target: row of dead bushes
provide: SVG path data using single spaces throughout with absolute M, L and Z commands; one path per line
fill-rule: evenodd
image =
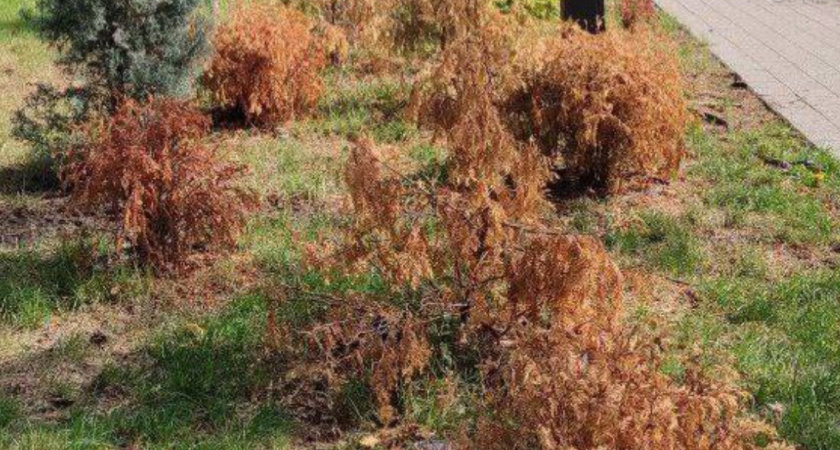
M 553 182 L 564 192 L 590 188 L 605 194 L 654 179 L 667 178 L 678 168 L 683 154 L 682 135 L 685 122 L 685 106 L 673 50 L 648 29 L 637 29 L 631 39 L 625 31 L 611 31 L 596 37 L 565 26 L 549 39 L 529 31 L 514 14 L 504 14 L 480 2 L 430 2 L 426 0 L 358 0 L 317 4 L 322 21 L 314 21 L 293 7 L 257 3 L 238 10 L 214 34 L 215 54 L 201 79 L 214 104 L 242 115 L 248 123 L 268 127 L 302 118 L 314 110 L 324 89 L 321 73 L 330 59 L 340 60 L 346 56 L 347 39 L 372 46 L 383 40 L 410 45 L 429 39 L 444 49 L 415 89 L 414 118 L 447 139 L 452 150 L 453 179 L 462 184 L 502 175 L 516 187 L 515 192 L 530 204 L 541 202 L 543 186 L 553 169 L 559 176 Z M 203 143 L 210 128 L 206 118 L 186 103 L 155 99 L 144 105 L 129 101 L 112 116 L 88 128 L 89 148 L 74 155 L 64 174 L 68 183 L 75 186 L 80 205 L 108 209 L 120 225 L 118 243 L 126 243 L 135 255 L 159 268 L 181 266 L 193 255 L 212 248 L 231 248 L 252 202 L 235 185 L 244 168 L 226 165 Z M 510 170 L 544 172 L 533 186 Z M 476 128 L 490 127 L 496 139 L 476 134 Z M 525 153 L 505 150 L 525 145 Z M 478 123 L 491 117 L 493 124 Z
M 449 368 L 478 373 L 483 394 L 475 421 L 461 430 L 460 447 L 482 449 L 754 449 L 760 439 L 773 443 L 764 448 L 788 448 L 776 442 L 773 428 L 747 416 L 745 395 L 729 372 L 719 371 L 713 379 L 693 361 L 682 361 L 687 372 L 680 383 L 662 373 L 662 348 L 652 339 L 625 324 L 622 312 L 622 274 L 600 242 L 592 237 L 570 235 L 544 224 L 550 209 L 545 193 L 556 155 L 565 151 L 553 139 L 576 141 L 584 148 L 616 146 L 621 152 L 609 174 L 646 165 L 652 152 L 676 152 L 677 144 L 660 151 L 651 141 L 679 124 L 680 118 L 654 124 L 666 118 L 656 102 L 666 98 L 680 104 L 679 86 L 655 86 L 657 82 L 675 83 L 676 75 L 656 72 L 673 68 L 645 67 L 662 58 L 645 44 L 625 42 L 610 34 L 599 40 L 571 32 L 545 45 L 544 62 L 523 79 L 512 68 L 511 34 L 478 0 L 461 1 L 460 19 L 471 24 L 450 41 L 422 94 L 420 112 L 439 132 L 451 155 L 444 184 L 399 170 L 370 140 L 361 139 L 354 145 L 344 173 L 353 206 L 353 221 L 344 241 L 308 252 L 308 266 L 332 274 L 374 273 L 385 282 L 386 290 L 361 290 L 319 299 L 328 305 L 324 320 L 306 329 L 281 328 L 270 320 L 270 333 L 282 342 L 304 344 L 298 356 L 311 362 L 308 373 L 336 391 L 352 379 L 363 378 L 374 393 L 380 423 L 390 425 L 401 421 L 400 390 L 439 365 L 443 346 L 438 328 L 453 330 L 446 341 L 456 355 L 475 355 Z M 533 110 L 508 106 L 530 92 Z M 651 105 L 633 95 L 651 95 Z M 639 124 L 651 125 L 654 131 L 634 129 Z M 594 60 L 612 52 L 610 62 Z M 629 61 L 632 51 L 639 52 L 639 61 Z
M 319 29 L 309 18 L 289 7 L 257 4 L 236 12 L 231 21 L 218 29 L 215 41 L 216 53 L 203 79 L 216 105 L 238 111 L 250 123 L 265 126 L 282 124 L 307 115 L 314 109 L 324 89 L 320 75 L 329 54 L 337 53 L 336 34 L 347 33 L 356 41 L 365 42 L 368 34 L 393 33 L 394 24 L 386 25 L 377 21 L 385 10 L 389 19 L 405 28 L 417 28 L 416 35 L 436 35 L 439 41 L 451 44 L 475 25 L 470 20 L 488 20 L 481 37 L 497 44 L 484 56 L 492 61 L 498 82 L 493 85 L 493 107 L 500 109 L 503 120 L 519 140 L 534 140 L 543 154 L 558 161 L 560 192 L 591 189 L 607 194 L 643 182 L 668 178 L 678 168 L 683 156 L 682 136 L 686 121 L 686 107 L 674 49 L 648 28 L 639 27 L 631 37 L 626 30 L 614 30 L 594 37 L 573 27 L 564 27 L 551 39 L 536 37 L 511 14 L 503 14 L 481 3 L 416 0 L 356 0 L 352 2 L 325 1 L 318 9 L 328 25 Z M 458 74 L 452 69 L 459 50 L 446 49 L 435 68 L 436 73 L 418 86 L 414 111 L 416 120 L 439 131 L 449 129 L 454 111 L 448 88 Z M 648 14 L 644 2 L 625 7 L 634 14 Z M 491 11 L 492 19 L 481 19 L 470 7 Z
M 622 274 L 597 238 L 567 234 L 544 223 L 551 209 L 544 190 L 551 181 L 609 192 L 672 173 L 681 162 L 685 108 L 673 51 L 651 32 L 639 28 L 631 38 L 617 30 L 595 37 L 564 27 L 553 38 L 523 41 L 531 35 L 481 0 L 429 2 L 411 0 L 405 4 L 414 18 L 393 36 L 432 33 L 443 49 L 414 95 L 417 120 L 435 130 L 450 152 L 443 184 L 395 169 L 369 139 L 356 141 L 344 172 L 353 207 L 352 224 L 336 251 L 310 252 L 309 266 L 348 276 L 372 272 L 384 281 L 385 289 L 352 291 L 339 298 L 325 297 L 326 319 L 304 329 L 290 329 L 270 320 L 269 334 L 303 344 L 297 357 L 333 392 L 355 378 L 363 378 L 372 390 L 381 424 L 396 424 L 401 418 L 400 392 L 411 381 L 427 375 L 441 355 L 441 338 L 432 331 L 444 325 L 452 330 L 447 342 L 459 354 L 477 355 L 449 368 L 479 373 L 480 413 L 462 432 L 462 447 L 481 449 L 754 449 L 760 439 L 772 443 L 763 448 L 785 448 L 771 427 L 746 414 L 746 397 L 733 376 L 708 377 L 693 361 L 683 361 L 687 373 L 680 383 L 662 373 L 662 347 L 623 322 Z M 107 210 L 119 225 L 117 245 L 160 268 L 180 268 L 198 253 L 231 248 L 257 200 L 237 183 L 245 168 L 224 162 L 207 140 L 209 118 L 186 102 L 151 98 L 147 103 L 124 102 L 113 115 L 87 126 L 88 146 L 70 157 L 64 176 L 80 205 Z M 308 18 L 288 8 L 255 9 L 238 13 L 217 35 L 217 51 L 204 80 L 216 103 L 239 109 L 252 123 L 267 124 L 292 120 L 312 109 L 323 86 L 318 75 L 328 55 L 341 46 L 325 44 Z M 359 36 L 378 32 L 380 26 L 370 25 L 383 5 L 374 0 L 325 3 L 332 26 L 352 25 Z

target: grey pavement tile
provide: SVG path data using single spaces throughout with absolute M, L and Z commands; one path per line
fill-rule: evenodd
M 711 51 L 742 78 L 769 105 L 803 133 L 812 142 L 832 148 L 840 157 L 840 0 L 656 0 L 660 7 L 672 15 L 693 33 L 707 42 Z

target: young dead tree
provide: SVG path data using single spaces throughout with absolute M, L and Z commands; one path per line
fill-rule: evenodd
M 373 391 L 381 423 L 389 425 L 399 419 L 399 390 L 427 371 L 430 361 L 440 357 L 441 337 L 431 330 L 447 327 L 455 330 L 446 342 L 464 353 L 477 354 L 470 370 L 480 373 L 484 409 L 474 427 L 465 427 L 465 449 L 595 449 L 599 448 L 672 450 L 751 449 L 756 433 L 773 438 L 772 428 L 744 419 L 743 393 L 725 378 L 713 383 L 697 371 L 691 371 L 684 386 L 662 374 L 659 345 L 622 323 L 622 275 L 601 243 L 593 237 L 571 235 L 545 224 L 543 217 L 551 210 L 543 191 L 552 174 L 548 160 L 534 145 L 512 137 L 496 97 L 513 79 L 505 69 L 514 42 L 502 21 L 474 0 L 453 6 L 468 25 L 446 48 L 422 95 L 419 115 L 438 128 L 449 151 L 443 183 L 398 170 L 369 139 L 360 139 L 353 147 L 344 172 L 354 215 L 343 246 L 325 258 L 310 258 L 311 263 L 332 273 L 373 272 L 388 289 L 376 292 L 352 292 L 339 299 L 329 298 L 326 320 L 303 332 L 327 383 L 340 384 L 351 378 L 363 378 Z

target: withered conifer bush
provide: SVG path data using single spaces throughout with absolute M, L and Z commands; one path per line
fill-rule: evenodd
M 593 36 L 574 27 L 561 27 L 553 38 L 536 38 L 505 16 L 499 16 L 480 31 L 483 41 L 494 43 L 491 48 L 476 45 L 470 51 L 481 54 L 493 73 L 490 97 L 487 107 L 496 109 L 509 133 L 522 143 L 534 142 L 557 167 L 557 184 L 565 193 L 593 189 L 603 195 L 667 178 L 678 169 L 684 155 L 683 137 L 688 118 L 681 77 L 674 49 L 660 36 L 648 29 L 614 30 Z M 440 132 L 451 127 L 452 117 L 459 115 L 453 100 L 453 88 L 459 76 L 455 51 L 444 51 L 440 58 L 441 62 L 416 88 L 411 108 L 420 124 Z
M 459 2 L 432 0 L 294 0 L 289 3 L 305 11 L 314 11 L 324 22 L 343 30 L 351 46 L 364 56 L 386 59 L 400 53 L 411 52 L 427 47 L 435 49 L 447 45 L 465 24 L 463 20 L 465 16 L 459 13 L 464 8 Z M 545 0 L 527 1 L 526 9 L 535 13 L 546 9 Z M 510 9 L 510 4 L 498 5 Z M 521 2 L 512 2 L 517 6 Z
M 619 11 L 622 23 L 625 28 L 632 28 L 638 24 L 642 24 L 651 20 L 656 17 L 656 9 L 653 0 L 621 0 L 619 3 Z
M 326 64 L 326 56 L 321 42 L 313 32 L 313 23 L 302 13 L 284 6 L 253 3 L 234 12 L 232 19 L 217 30 L 214 41 L 216 53 L 204 75 L 203 80 L 215 103 L 224 108 L 230 108 L 242 114 L 249 122 L 262 126 L 281 124 L 308 114 L 316 105 L 324 89 L 319 73 Z
M 109 118 L 89 127 L 89 147 L 72 156 L 64 172 L 64 180 L 73 186 L 75 204 L 88 209 L 105 209 L 119 224 L 116 245 L 118 252 L 127 246 L 138 259 L 161 271 L 185 269 L 192 257 L 200 253 L 225 250 L 232 247 L 245 222 L 246 214 L 256 203 L 254 195 L 236 185 L 246 168 L 221 162 L 215 148 L 208 147 L 202 140 L 209 133 L 210 120 L 194 107 L 186 103 L 169 99 L 153 99 L 146 103 L 127 101 Z
M 314 7 L 320 18 L 331 25 L 342 29 L 347 36 L 350 43 L 357 47 L 368 47 L 375 46 L 389 37 L 391 25 L 389 20 L 394 10 L 395 0 L 317 0 L 313 1 L 297 0 L 298 6 L 304 5 Z
M 380 421 L 388 424 L 398 419 L 400 387 L 425 374 L 432 359 L 440 358 L 440 338 L 430 331 L 442 327 L 456 330 L 446 345 L 454 347 L 454 353 L 479 354 L 471 369 L 480 372 L 488 411 L 467 435 L 466 449 L 682 449 L 686 450 L 751 449 L 758 433 L 774 440 L 773 428 L 745 419 L 744 394 L 726 377 L 711 381 L 692 365 L 683 384 L 661 374 L 661 348 L 622 322 L 622 275 L 601 243 L 591 237 L 568 235 L 544 224 L 543 217 L 549 208 L 543 189 L 552 175 L 548 158 L 531 144 L 515 138 L 497 103 L 497 87 L 505 84 L 504 73 L 497 71 L 499 39 L 486 39 L 495 24 L 478 0 L 460 2 L 463 18 L 474 25 L 449 44 L 435 73 L 449 88 L 444 100 L 450 113 L 439 123 L 450 151 L 447 183 L 440 185 L 401 173 L 365 138 L 353 147 L 345 172 L 355 216 L 347 241 L 325 259 L 310 251 L 310 264 L 353 273 L 358 270 L 375 271 L 388 285 L 390 292 L 351 292 L 341 299 L 331 299 L 325 322 L 298 333 L 310 344 L 327 384 L 337 386 L 356 376 L 366 379 L 375 394 Z
M 575 28 L 563 29 L 562 35 L 548 43 L 540 71 L 529 76 L 525 103 L 530 110 L 532 123 L 530 129 L 545 154 L 562 156 L 564 166 L 560 180 L 568 187 L 592 188 L 603 193 L 617 192 L 636 183 L 669 177 L 679 166 L 684 156 L 684 133 L 687 122 L 687 109 L 676 52 L 664 39 L 653 31 L 640 29 L 632 33 L 622 30 L 613 30 L 593 36 Z

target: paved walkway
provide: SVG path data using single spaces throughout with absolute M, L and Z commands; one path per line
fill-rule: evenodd
M 656 0 L 660 7 L 687 27 L 692 33 L 708 42 L 712 51 L 772 107 L 816 145 L 830 147 L 840 157 L 840 0 Z

